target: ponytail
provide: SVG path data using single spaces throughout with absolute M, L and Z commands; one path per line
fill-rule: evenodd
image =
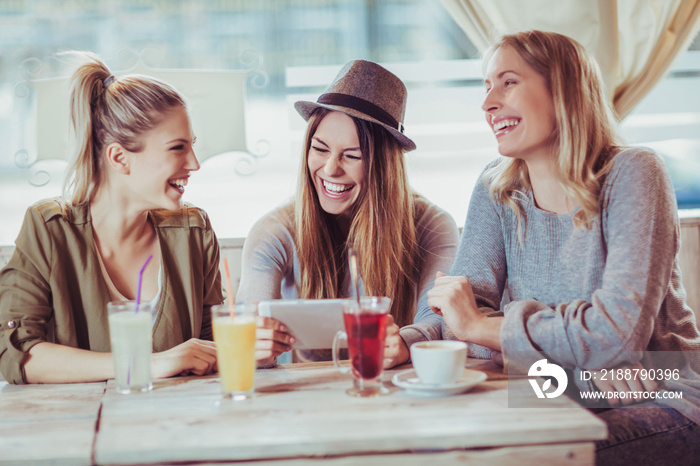
M 69 175 L 64 186 L 64 197 L 73 204 L 80 204 L 89 201 L 99 181 L 102 171 L 102 159 L 95 150 L 99 144 L 95 141 L 93 123 L 93 108 L 103 104 L 105 88 L 104 82 L 111 74 L 108 68 L 94 54 L 84 53 L 89 61 L 76 70 L 71 79 L 70 108 L 70 117 L 72 134 L 74 139 L 76 154 L 71 163 L 68 170 Z
M 184 99 L 176 90 L 166 83 L 150 77 L 133 75 L 116 79 L 106 65 L 94 54 L 87 52 L 68 52 L 79 56 L 84 62 L 73 74 L 70 81 L 70 120 L 75 149 L 75 155 L 69 167 L 64 185 L 64 198 L 69 204 L 76 205 L 90 202 L 103 181 L 104 173 L 104 150 L 109 144 L 118 143 L 130 152 L 140 152 L 143 148 L 141 136 L 160 122 L 164 113 L 176 106 L 187 107 Z

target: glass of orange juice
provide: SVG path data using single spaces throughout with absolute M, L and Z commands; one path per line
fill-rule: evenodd
M 223 396 L 234 400 L 244 400 L 251 399 L 254 394 L 254 383 L 256 367 L 255 352 L 257 303 L 238 303 L 232 306 L 226 304 L 212 307 L 212 314 L 213 335 L 217 348 L 217 361 Z

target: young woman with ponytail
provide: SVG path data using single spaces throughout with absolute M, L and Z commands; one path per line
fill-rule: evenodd
M 71 77 L 70 110 L 77 150 L 69 171 L 63 197 L 38 202 L 28 209 L 10 262 L 0 272 L 0 371 L 10 383 L 52 383 L 101 381 L 114 377 L 107 318 L 107 302 L 135 298 L 139 272 L 149 255 L 153 257 L 143 275 L 140 300 L 153 302 L 154 311 L 152 372 L 155 379 L 186 373 L 207 374 L 216 368 L 216 351 L 211 339 L 210 307 L 223 301 L 219 268 L 219 245 L 204 211 L 182 203 L 182 198 L 190 173 L 200 168 L 193 149 L 194 138 L 184 98 L 168 84 L 145 76 L 115 77 L 94 54 L 79 54 L 83 63 Z
M 415 144 L 402 133 L 407 90 L 399 78 L 375 63 L 359 60 L 348 63 L 316 102 L 297 102 L 294 106 L 308 123 L 300 168 L 296 199 L 266 215 L 253 226 L 244 246 L 242 277 L 237 298 L 246 301 L 286 298 L 317 299 L 351 297 L 347 252 L 349 245 L 358 251 L 365 294 L 392 297 L 391 315 L 394 323 L 389 327 L 385 353 L 385 368 L 408 361 L 408 349 L 413 342 L 435 338 L 435 328 L 439 333 L 441 319 L 428 310 L 426 292 L 432 285 L 436 271 L 450 268 L 456 250 L 458 230 L 451 216 L 412 191 L 408 184 L 403 153 L 415 149 Z M 290 349 L 292 338 L 277 320 L 265 319 L 263 327 L 258 329 L 258 360 L 263 364 L 274 364 L 278 355 Z M 300 353 L 300 359 L 329 359 L 329 350 Z

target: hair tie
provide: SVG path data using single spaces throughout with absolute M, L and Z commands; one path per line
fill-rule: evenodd
M 111 84 L 115 81 L 115 79 L 114 75 L 111 75 L 104 79 L 103 84 L 103 85 L 105 89 Z

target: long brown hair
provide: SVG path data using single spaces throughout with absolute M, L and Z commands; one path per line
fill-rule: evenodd
M 552 95 L 555 109 L 557 162 L 559 182 L 565 193 L 581 207 L 574 217 L 575 226 L 588 228 L 598 214 L 600 206 L 599 197 L 604 177 L 611 167 L 610 163 L 619 146 L 619 139 L 616 133 L 616 121 L 611 103 L 606 96 L 603 82 L 599 68 L 595 60 L 581 44 L 566 36 L 556 33 L 533 30 L 504 36 L 485 54 L 484 65 L 498 48 L 510 47 L 520 55 L 537 73 L 544 77 Z M 509 206 L 518 215 L 518 229 L 521 233 L 521 206 L 515 199 L 523 190 L 532 190 L 526 164 L 523 160 L 507 158 L 485 173 L 483 180 L 488 186 L 492 197 Z
M 94 196 L 104 178 L 103 153 L 106 146 L 116 142 L 132 153 L 143 150 L 141 135 L 156 126 L 161 120 L 162 115 L 177 105 L 186 107 L 184 98 L 170 85 L 151 77 L 132 75 L 115 79 L 106 65 L 94 54 L 87 52 L 67 52 L 62 55 L 69 55 L 84 62 L 72 75 L 70 86 L 70 114 L 76 153 L 69 167 L 64 186 L 64 200 L 74 205 L 89 202 Z
M 302 158 L 295 206 L 296 244 L 300 270 L 300 280 L 297 291 L 301 299 L 338 298 L 347 273 L 347 247 L 351 246 L 357 250 L 361 260 L 360 268 L 366 294 L 392 297 L 391 313 L 399 327 L 412 323 L 416 297 L 416 268 L 418 248 L 415 229 L 414 196 L 408 184 L 405 168 L 403 151 L 393 136 L 380 125 L 352 117 L 356 127 L 365 170 L 366 187 L 353 206 L 353 217 L 348 238 L 342 238 L 333 216 L 322 210 L 308 165 L 308 156 L 312 139 L 321 121 L 331 111 L 320 107 L 309 117 Z

